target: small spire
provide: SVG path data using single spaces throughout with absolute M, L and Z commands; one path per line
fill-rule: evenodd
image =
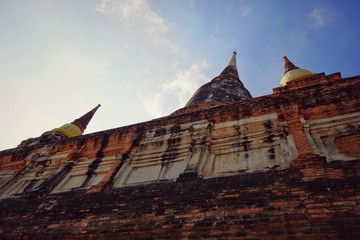
M 300 68 L 296 66 L 285 56 L 283 57 L 284 63 L 284 75 L 289 71 L 294 69 L 298 69 Z
M 83 133 L 88 124 L 97 110 L 101 105 L 99 103 L 96 107 L 81 117 L 77 119 L 70 123 L 73 124 L 80 128 L 80 129 Z
M 232 66 L 237 67 L 236 61 L 236 57 L 237 53 L 235 49 L 233 53 L 233 54 L 227 66 Z
M 310 71 L 296 66 L 285 56 L 283 57 L 284 63 L 284 74 L 280 82 L 280 86 L 284 86 L 288 84 L 287 83 L 291 81 L 300 79 L 308 77 L 315 75 L 314 73 Z
M 239 79 L 238 73 L 237 70 L 236 56 L 237 54 L 236 49 L 233 53 L 231 58 L 229 62 L 222 72 L 221 72 L 219 76 L 232 75 Z

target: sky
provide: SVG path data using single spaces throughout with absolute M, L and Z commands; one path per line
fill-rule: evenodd
M 283 73 L 283 55 L 287 56 L 295 65 L 317 73 L 324 72 L 328 74 L 339 72 L 345 77 L 360 75 L 360 1 L 356 0 L 196 0 L 14 0 L 0 0 L 0 150 L 16 147 L 22 140 L 39 136 L 44 132 L 70 122 L 86 113 L 97 105 L 102 104 L 84 132 L 90 133 L 129 125 L 168 115 L 183 106 L 198 87 L 210 81 L 224 69 L 231 57 L 233 50 L 237 51 L 237 66 L 241 81 L 254 97 L 272 94 L 272 89 L 278 87 Z

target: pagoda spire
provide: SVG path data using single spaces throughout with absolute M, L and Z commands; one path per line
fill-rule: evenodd
M 295 80 L 301 79 L 315 75 L 314 73 L 308 70 L 300 68 L 296 66 L 285 56 L 283 57 L 284 65 L 284 73 L 280 83 L 280 86 L 284 86 L 287 85 L 288 82 Z
M 285 56 L 283 57 L 284 65 L 284 75 L 289 71 L 294 69 L 298 69 L 300 68 L 296 66 Z
M 238 79 L 234 79 L 234 80 L 238 80 L 240 81 L 237 69 L 236 57 L 237 53 L 238 52 L 234 51 L 230 60 L 226 67 L 224 69 L 218 77 L 218 78 L 222 79 L 221 76 L 232 75 Z
M 62 126 L 58 128 L 53 129 L 52 131 L 54 132 L 58 132 L 63 134 L 67 137 L 73 137 L 82 135 L 88 124 L 97 110 L 101 105 L 99 103 L 96 107 L 84 115 L 70 123 L 65 124 Z
M 101 105 L 99 103 L 96 107 L 81 117 L 77 119 L 70 123 L 73 124 L 80 128 L 82 132 L 83 133 L 89 123 L 97 110 Z
M 36 138 L 32 138 L 22 141 L 19 146 L 27 146 L 34 145 L 38 143 L 48 143 L 58 141 L 58 140 L 70 138 L 82 135 L 88 124 L 97 110 L 101 105 L 99 103 L 96 107 L 84 115 L 70 123 L 67 123 L 61 126 L 62 127 L 55 128 L 50 131 L 48 131 L 44 132 L 41 136 Z
M 227 66 L 235 66 L 233 67 L 237 68 L 236 60 L 236 56 L 237 54 L 236 49 L 233 53 L 233 54 Z
M 190 107 L 206 103 L 212 105 L 219 105 L 226 104 L 247 99 L 252 97 L 249 91 L 245 88 L 243 84 L 240 80 L 237 69 L 236 58 L 237 53 L 234 51 L 231 58 L 229 62 L 222 72 L 216 77 L 209 82 L 199 88 L 185 106 L 186 107 Z

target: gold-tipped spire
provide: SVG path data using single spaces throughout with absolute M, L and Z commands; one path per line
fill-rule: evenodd
M 284 75 L 289 71 L 294 69 L 298 69 L 300 68 L 296 66 L 285 56 L 283 57 L 284 63 Z
M 74 124 L 80 128 L 83 133 L 88 124 L 97 110 L 101 105 L 99 103 L 96 107 L 81 117 L 77 119 L 76 119 L 71 123 Z
M 58 128 L 53 129 L 52 131 L 59 132 L 67 136 L 68 137 L 73 137 L 77 136 L 82 135 L 88 124 L 97 110 L 101 105 L 99 103 L 96 107 L 81 117 L 77 119 L 76 119 L 72 122 L 64 125 Z
M 284 63 L 284 74 L 281 80 L 280 85 L 281 86 L 285 86 L 288 82 L 312 76 L 312 75 L 316 75 L 314 73 L 308 70 L 300 68 L 296 66 L 285 56 L 283 57 Z

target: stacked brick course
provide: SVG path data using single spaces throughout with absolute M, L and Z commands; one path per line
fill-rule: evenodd
M 360 149 L 357 144 L 353 144 L 360 140 L 360 134 L 358 133 L 354 133 L 356 134 L 352 134 L 344 136 L 339 137 L 335 139 L 335 142 L 339 149 L 341 153 L 345 154 L 346 155 L 355 157 L 360 159 Z
M 276 170 L 235 176 L 184 182 L 167 182 L 92 193 L 78 192 L 50 195 L 40 199 L 3 199 L 0 208 L 2 215 L 0 222 L 3 238 L 12 239 L 25 239 L 29 238 L 44 239 L 123 239 L 199 239 L 204 238 L 227 239 L 357 239 L 360 233 L 359 205 L 360 161 L 342 161 L 326 163 L 323 158 L 311 155 L 296 160 L 297 164 L 285 170 Z

